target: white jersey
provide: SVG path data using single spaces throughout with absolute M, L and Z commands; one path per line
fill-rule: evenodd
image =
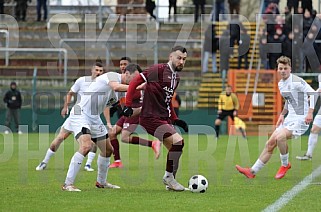
M 81 97 L 88 88 L 89 86 L 95 79 L 92 79 L 92 76 L 85 76 L 78 78 L 73 85 L 70 90 L 74 93 L 78 94 L 77 95 L 77 103 L 80 102 L 81 98 Z
M 314 108 L 314 104 L 315 104 L 313 95 L 315 91 L 306 81 L 296 75 L 290 74 L 289 78 L 286 80 L 280 80 L 278 84 L 279 89 L 282 96 L 285 100 L 285 107 L 288 111 L 287 119 L 288 118 L 294 118 L 294 116 L 306 116 L 309 109 L 310 108 Z M 310 94 L 310 107 L 309 105 L 309 101 L 308 97 Z
M 121 75 L 117 73 L 113 72 L 109 72 L 102 75 L 96 78 L 94 82 L 90 84 L 86 91 L 83 94 L 80 102 L 75 105 L 71 111 L 74 115 L 78 115 L 83 113 L 87 115 L 92 117 L 97 116 L 99 117 L 104 110 L 106 106 L 110 106 L 115 103 L 118 99 L 116 93 L 109 85 L 109 81 L 115 81 L 121 83 Z
M 318 112 L 314 119 L 313 124 L 314 125 L 319 126 L 317 127 L 321 128 L 321 107 L 320 107 Z M 319 89 L 316 91 L 321 92 L 321 74 L 319 74 L 318 77 L 319 85 Z

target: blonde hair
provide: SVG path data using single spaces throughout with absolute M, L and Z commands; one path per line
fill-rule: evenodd
M 291 67 L 291 59 L 285 56 L 282 56 L 278 58 L 276 62 L 277 62 L 277 67 L 281 62 L 281 64 L 288 65 Z

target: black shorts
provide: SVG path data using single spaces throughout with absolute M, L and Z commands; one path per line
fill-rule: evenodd
M 235 110 L 222 110 L 222 111 L 219 115 L 218 113 L 217 119 L 223 120 L 224 119 L 226 118 L 224 117 L 230 116 L 233 121 L 234 121 L 234 113 L 233 115 L 234 111 Z

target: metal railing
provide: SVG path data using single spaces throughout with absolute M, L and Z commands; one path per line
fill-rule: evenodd
M 6 38 L 5 43 L 5 48 L 9 48 L 9 31 L 7 30 L 1 29 L 0 32 L 1 33 L 5 35 L 5 40 Z M 9 51 L 5 52 L 5 66 L 8 66 L 9 62 L 9 52 L 7 52 Z
M 202 43 L 202 39 L 189 39 L 185 40 L 173 39 L 157 39 L 155 40 L 151 40 L 152 43 L 153 41 L 153 50 L 154 64 L 158 64 L 158 46 L 159 46 L 158 42 L 165 42 L 169 43 L 171 42 L 175 42 L 175 44 L 180 44 L 192 42 L 197 43 Z M 106 67 L 110 66 L 109 65 L 109 61 L 111 60 L 110 51 L 108 46 L 108 42 L 109 44 L 122 42 L 124 43 L 133 42 L 137 42 L 136 40 L 118 39 L 107 39 L 106 42 L 106 46 L 105 44 L 106 50 L 105 55 L 106 63 Z M 75 38 L 64 38 L 66 39 L 61 39 L 59 42 L 59 48 L 62 48 L 64 43 L 67 42 L 93 42 L 104 42 L 97 39 Z M 62 61 L 61 54 L 59 54 L 59 63 L 63 62 Z M 66 51 L 68 51 L 67 48 Z
M 5 52 L 9 54 L 10 51 L 15 52 L 57 52 L 59 53 L 63 52 L 64 54 L 64 84 L 66 87 L 67 83 L 67 75 L 68 71 L 67 70 L 68 54 L 67 50 L 64 48 L 0 48 L 1 53 L 2 52 Z M 62 64 L 61 59 L 59 65 L 59 66 Z M 59 57 L 61 57 L 60 53 L 59 55 Z M 9 61 L 9 56 L 8 59 Z
M 95 5 L 98 7 L 98 14 L 97 12 L 98 18 L 98 23 L 99 29 L 102 29 L 103 25 L 103 8 L 106 8 L 107 13 L 110 15 L 136 15 L 134 14 L 129 13 L 123 14 L 116 14 L 115 12 L 117 7 L 118 8 L 140 8 L 145 9 L 145 4 L 119 4 L 109 5 L 111 4 L 106 5 L 102 5 L 102 0 L 99 0 L 99 5 Z M 187 4 L 183 5 L 177 6 L 178 11 L 183 9 L 182 8 L 193 10 L 192 11 L 191 13 L 176 13 L 177 17 L 186 15 L 190 16 L 194 15 L 194 11 L 195 5 L 191 4 Z M 73 5 L 48 5 L 48 17 L 49 17 L 53 14 L 52 12 L 53 8 L 52 10 L 50 7 L 54 8 L 55 6 L 60 7 L 64 7 L 64 6 L 68 7 Z M 155 14 L 157 18 L 159 14 L 159 9 L 164 8 L 168 8 L 168 5 L 161 5 L 157 4 L 155 10 Z M 205 4 L 205 9 L 208 10 L 213 8 L 213 5 L 209 4 Z M 87 8 L 85 7 L 89 5 L 79 5 L 78 7 L 84 7 L 85 11 Z M 47 24 L 48 28 L 50 28 L 50 19 Z M 158 21 L 163 21 L 163 22 L 167 19 L 160 20 L 159 18 Z M 77 4 L 73 6 L 77 9 Z M 115 9 L 111 9 L 111 8 L 115 8 Z M 138 15 L 140 14 L 135 14 Z M 190 21 L 189 19 L 188 22 Z

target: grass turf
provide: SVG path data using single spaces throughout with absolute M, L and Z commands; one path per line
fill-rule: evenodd
M 258 174 L 255 179 L 249 180 L 235 170 L 235 164 L 250 166 L 255 162 L 264 145 L 266 137 L 249 137 L 247 141 L 235 136 L 223 136 L 217 141 L 211 136 L 184 135 L 185 145 L 177 178 L 179 182 L 186 186 L 190 177 L 195 174 L 202 174 L 209 180 L 209 189 L 203 195 L 189 192 L 174 192 L 166 191 L 162 181 L 165 167 L 167 151 L 162 146 L 162 154 L 159 160 L 155 160 L 151 149 L 136 145 L 120 144 L 122 160 L 125 168 L 119 169 L 109 169 L 108 181 L 122 187 L 118 190 L 102 189 L 96 189 L 94 185 L 96 180 L 96 157 L 93 163 L 94 172 L 86 172 L 82 168 L 76 179 L 75 185 L 83 191 L 78 193 L 61 191 L 71 157 L 79 146 L 71 137 L 66 140 L 49 163 L 47 169 L 43 171 L 35 171 L 35 168 L 43 158 L 55 134 L 34 134 L 30 133 L 21 135 L 0 135 L 0 211 L 63 211 L 68 210 L 72 211 L 95 210 L 105 209 L 115 211 L 179 211 L 260 211 L 276 201 L 282 194 L 289 190 L 320 165 L 321 159 L 318 144 L 312 161 L 296 161 L 295 156 L 304 154 L 307 146 L 307 137 L 303 136 L 300 140 L 289 141 L 290 160 L 292 164 L 292 168 L 282 180 L 275 180 L 274 176 L 280 165 L 279 153 L 276 149 L 270 162 Z M 319 201 L 320 185 L 314 184 L 309 186 L 286 205 L 282 210 L 301 211 L 318 211 L 321 205 Z M 317 177 L 314 182 L 320 181 L 321 177 Z

